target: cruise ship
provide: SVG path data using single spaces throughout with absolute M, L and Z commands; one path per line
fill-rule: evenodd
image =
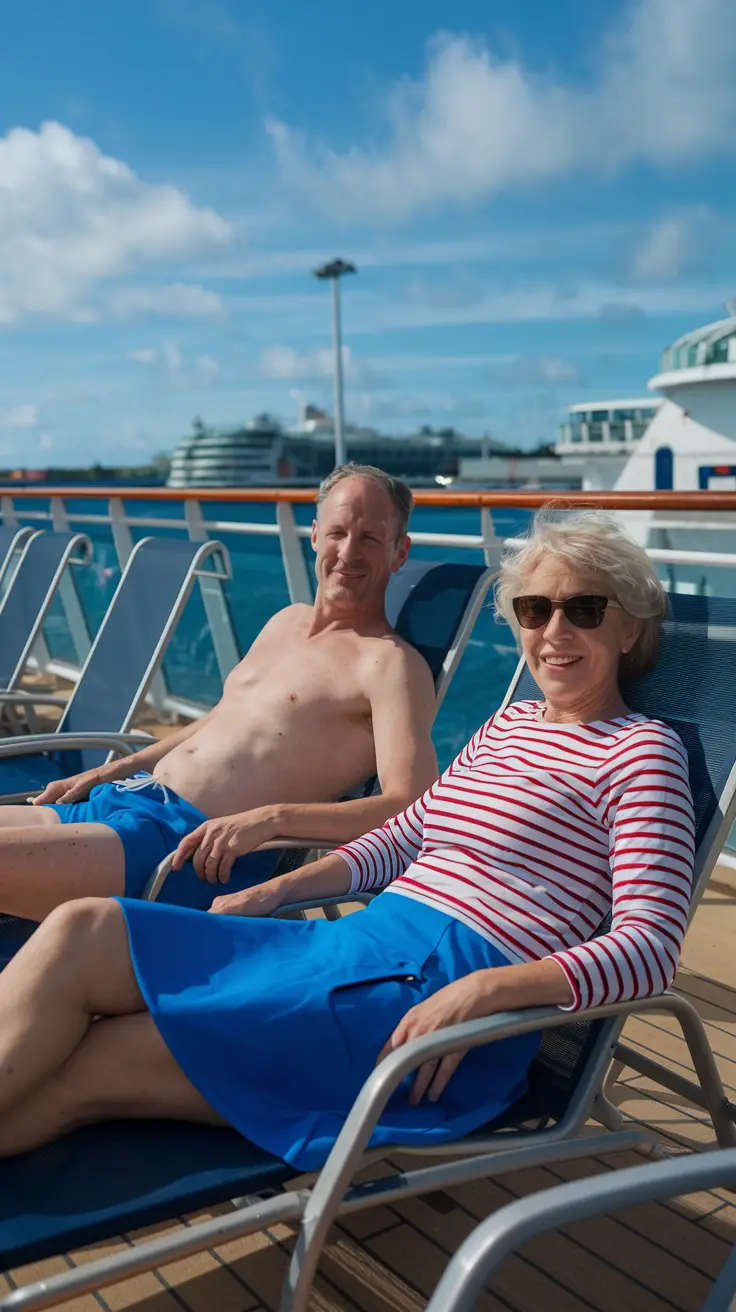
M 727 303 L 728 316 L 683 335 L 663 352 L 658 373 L 647 384 L 654 396 L 646 400 L 587 403 L 571 407 L 568 420 L 562 425 L 555 450 L 563 464 L 582 465 L 582 487 L 589 490 L 686 492 L 736 490 L 736 301 Z M 734 596 L 736 581 L 733 568 L 720 561 L 736 551 L 736 515 L 726 512 L 682 521 L 667 511 L 651 510 L 626 516 L 626 525 L 643 546 L 658 553 L 663 564 L 672 553 L 678 553 L 678 562 L 667 567 L 671 590 Z M 682 562 L 682 552 L 710 553 L 710 561 Z
M 312 486 L 326 476 L 334 467 L 334 429 L 330 416 L 316 407 L 306 406 L 297 430 L 286 429 L 273 415 L 263 413 L 243 425 L 226 428 L 205 425 L 200 419 L 194 422 L 192 434 L 183 440 L 173 453 L 168 483 L 171 488 L 259 486 Z M 348 458 L 356 462 L 374 464 L 419 486 L 455 481 L 462 461 L 508 449 L 489 438 L 466 438 L 448 428 L 437 431 L 426 429 L 415 435 L 396 437 L 379 433 L 373 429 L 348 425 L 345 432 Z
M 584 489 L 626 491 L 736 489 L 736 301 L 728 303 L 728 317 L 685 334 L 663 351 L 659 371 L 647 384 L 653 397 L 579 404 L 570 407 L 567 420 L 560 426 L 555 451 L 564 466 L 581 466 Z

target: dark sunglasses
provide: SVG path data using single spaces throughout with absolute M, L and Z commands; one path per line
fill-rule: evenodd
M 599 627 L 603 620 L 608 606 L 623 609 L 618 603 L 604 595 L 579 594 L 568 598 L 563 601 L 555 601 L 543 595 L 530 595 L 515 597 L 512 603 L 515 615 L 521 627 L 527 629 L 536 629 L 545 626 L 550 620 L 554 610 L 562 609 L 568 622 L 577 628 L 592 629 Z

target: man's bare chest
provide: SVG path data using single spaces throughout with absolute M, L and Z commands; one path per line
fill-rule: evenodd
M 226 683 L 224 700 L 248 704 L 253 711 L 259 707 L 305 714 L 316 712 L 338 716 L 357 716 L 369 714 L 369 704 L 349 652 L 338 653 L 317 651 L 305 645 L 294 644 L 285 652 L 271 650 L 253 651 L 229 677 Z

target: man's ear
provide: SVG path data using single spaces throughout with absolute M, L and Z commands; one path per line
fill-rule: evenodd
M 404 564 L 408 557 L 411 546 L 411 539 L 408 535 L 404 535 L 403 539 L 399 542 L 392 570 L 395 574 Z
M 317 552 L 318 540 L 318 525 L 316 517 L 312 522 L 311 539 L 311 544 L 314 551 Z

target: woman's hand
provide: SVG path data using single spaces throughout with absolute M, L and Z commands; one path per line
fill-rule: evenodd
M 570 1007 L 575 1001 L 573 989 L 561 965 L 551 956 L 536 962 L 493 967 L 477 971 L 447 985 L 406 1013 L 379 1054 L 378 1062 L 406 1042 L 445 1027 L 506 1011 L 538 1006 L 555 1006 Z M 424 1063 L 417 1073 L 410 1098 L 411 1105 L 418 1105 L 426 1093 L 430 1101 L 437 1101 L 466 1053 L 458 1052 Z
M 259 808 L 240 814 L 208 820 L 181 841 L 173 859 L 172 870 L 178 870 L 190 859 L 199 878 L 213 884 L 228 882 L 233 864 L 238 857 L 251 852 L 262 843 L 274 837 L 272 822 L 268 808 Z
M 385 1044 L 378 1057 L 378 1062 L 409 1041 L 443 1028 L 486 1015 L 493 1010 L 488 997 L 486 978 L 494 972 L 479 970 L 446 986 L 408 1011 Z M 412 1106 L 418 1105 L 426 1094 L 430 1102 L 437 1101 L 466 1053 L 460 1051 L 423 1063 L 415 1078 L 409 1101 Z
M 276 878 L 235 893 L 215 898 L 209 910 L 215 914 L 225 914 L 241 916 L 263 917 L 273 915 L 282 904 L 284 894 L 280 879 Z

